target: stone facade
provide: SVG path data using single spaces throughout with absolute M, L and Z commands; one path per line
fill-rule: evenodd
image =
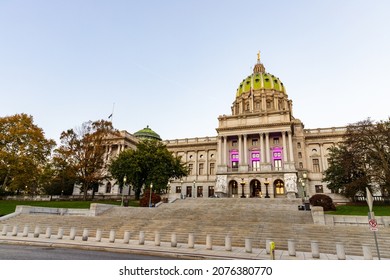
M 259 56 L 252 73 L 242 81 L 237 90 L 231 109 L 231 115 L 223 115 L 218 117 L 217 135 L 212 137 L 168 140 L 163 141 L 171 152 L 176 156 L 180 156 L 190 169 L 190 174 L 181 180 L 173 180 L 169 182 L 171 196 L 199 198 L 206 197 L 234 197 L 287 198 L 306 197 L 318 193 L 331 193 L 322 180 L 323 173 L 328 166 L 328 149 L 341 141 L 346 129 L 345 127 L 331 128 L 305 129 L 303 123 L 293 116 L 292 102 L 288 97 L 284 86 L 280 79 L 266 72 Z M 119 154 L 123 150 L 127 148 L 134 148 L 138 140 L 135 136 L 123 131 L 120 138 L 110 140 L 111 146 L 108 146 L 107 159 Z M 104 183 L 99 189 L 99 193 L 116 194 L 120 191 L 113 181 Z M 125 194 L 130 190 L 124 190 Z

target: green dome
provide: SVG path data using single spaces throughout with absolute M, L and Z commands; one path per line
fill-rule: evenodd
M 159 135 L 147 126 L 147 127 L 134 133 L 134 136 L 138 138 L 151 139 L 153 139 L 161 141 L 162 140 Z
M 258 61 L 256 65 L 255 65 L 253 73 L 242 81 L 239 86 L 236 93 L 236 97 L 240 97 L 243 93 L 247 93 L 253 90 L 274 90 L 280 92 L 286 93 L 285 88 L 283 84 L 279 78 L 269 73 L 265 72 L 264 66 Z

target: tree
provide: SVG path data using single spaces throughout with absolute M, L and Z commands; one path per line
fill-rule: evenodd
M 361 154 L 364 159 L 367 170 L 371 183 L 379 185 L 381 188 L 382 194 L 390 194 L 390 118 L 386 121 L 380 121 L 376 123 L 369 119 L 348 126 L 347 130 L 346 143 L 352 149 Z
M 365 192 L 365 188 L 368 183 L 368 178 L 364 163 L 361 156 L 354 150 L 343 144 L 342 144 L 337 147 L 330 147 L 329 168 L 324 173 L 324 177 L 323 181 L 328 182 L 327 187 L 337 193 L 341 193 L 347 197 L 353 197 L 360 192 Z
M 26 114 L 15 114 L 15 115 L 0 118 L 0 187 L 18 193 L 22 192 L 21 191 L 34 194 L 39 192 L 43 184 L 41 175 L 55 145 L 55 141 L 50 139 L 45 138 L 43 130 L 33 123 L 33 117 Z
M 386 121 L 374 122 L 368 119 L 348 126 L 343 142 L 339 147 L 333 147 L 330 152 L 329 167 L 325 172 L 324 181 L 328 182 L 328 188 L 335 190 L 339 190 L 348 197 L 352 197 L 359 193 L 364 195 L 366 185 L 372 190 L 376 186 L 381 187 L 381 193 L 385 195 L 390 193 L 390 119 Z
M 108 136 L 117 134 L 117 131 L 113 128 L 112 123 L 104 120 L 84 122 L 81 127 L 77 130 L 72 129 L 62 132 L 60 139 L 61 140 L 61 144 L 59 148 L 55 150 L 55 161 L 63 165 L 69 173 L 74 175 L 75 182 L 81 186 L 81 190 L 84 195 L 84 199 L 87 200 L 88 191 L 92 189 L 92 193 L 94 193 L 94 186 L 98 185 L 102 180 L 106 179 L 108 175 L 105 168 L 106 140 Z
M 137 144 L 136 150 L 126 150 L 119 154 L 119 156 L 112 161 L 109 167 L 109 170 L 112 175 L 119 183 L 122 187 L 124 175 L 125 176 L 135 192 L 136 199 L 139 199 L 143 187 L 148 188 L 152 182 L 153 184 L 153 189 L 156 193 L 160 193 L 166 191 L 169 179 L 174 178 L 180 178 L 188 175 L 188 171 L 184 163 L 182 163 L 180 157 L 174 157 L 168 150 L 164 144 L 156 140 L 144 140 Z

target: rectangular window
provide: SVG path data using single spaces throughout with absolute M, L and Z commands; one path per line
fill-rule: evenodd
M 197 186 L 197 197 L 203 197 L 203 186 Z
M 203 175 L 204 164 L 203 163 L 199 163 L 199 175 Z
M 210 163 L 210 167 L 209 172 L 210 175 L 214 175 L 215 173 L 215 163 Z
M 275 145 L 279 144 L 279 138 L 273 138 L 273 142 Z
M 301 162 L 299 162 L 299 169 L 303 169 L 303 163 Z
M 176 186 L 176 193 L 181 193 L 181 186 Z
M 313 172 L 317 173 L 321 172 L 320 171 L 319 159 L 314 159 L 312 160 L 313 164 Z
M 193 168 L 193 164 L 190 164 L 188 165 L 189 175 L 193 175 L 192 172 Z
M 253 160 L 252 163 L 252 171 L 260 171 L 260 161 L 258 160 Z
M 188 197 L 192 197 L 192 186 L 187 186 L 186 191 L 186 196 Z
M 274 160 L 274 166 L 275 170 L 281 170 L 282 168 L 282 160 L 278 159 Z
M 257 146 L 258 144 L 258 139 L 252 139 L 252 146 Z
M 208 189 L 208 196 L 210 197 L 214 196 L 214 186 L 209 186 Z
M 235 147 L 237 147 L 237 143 L 238 145 L 237 140 L 233 140 L 232 142 L 232 146 Z
M 232 168 L 234 169 L 238 169 L 238 161 L 233 161 L 232 164 Z
M 315 185 L 315 189 L 316 193 L 323 193 L 323 186 L 321 185 Z
M 301 149 L 299 148 L 301 148 L 301 143 L 299 141 L 297 144 L 297 148 Z

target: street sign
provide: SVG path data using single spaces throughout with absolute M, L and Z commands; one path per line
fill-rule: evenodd
M 370 219 L 369 222 L 370 230 L 373 231 L 378 231 L 377 224 L 377 223 L 376 219 Z

